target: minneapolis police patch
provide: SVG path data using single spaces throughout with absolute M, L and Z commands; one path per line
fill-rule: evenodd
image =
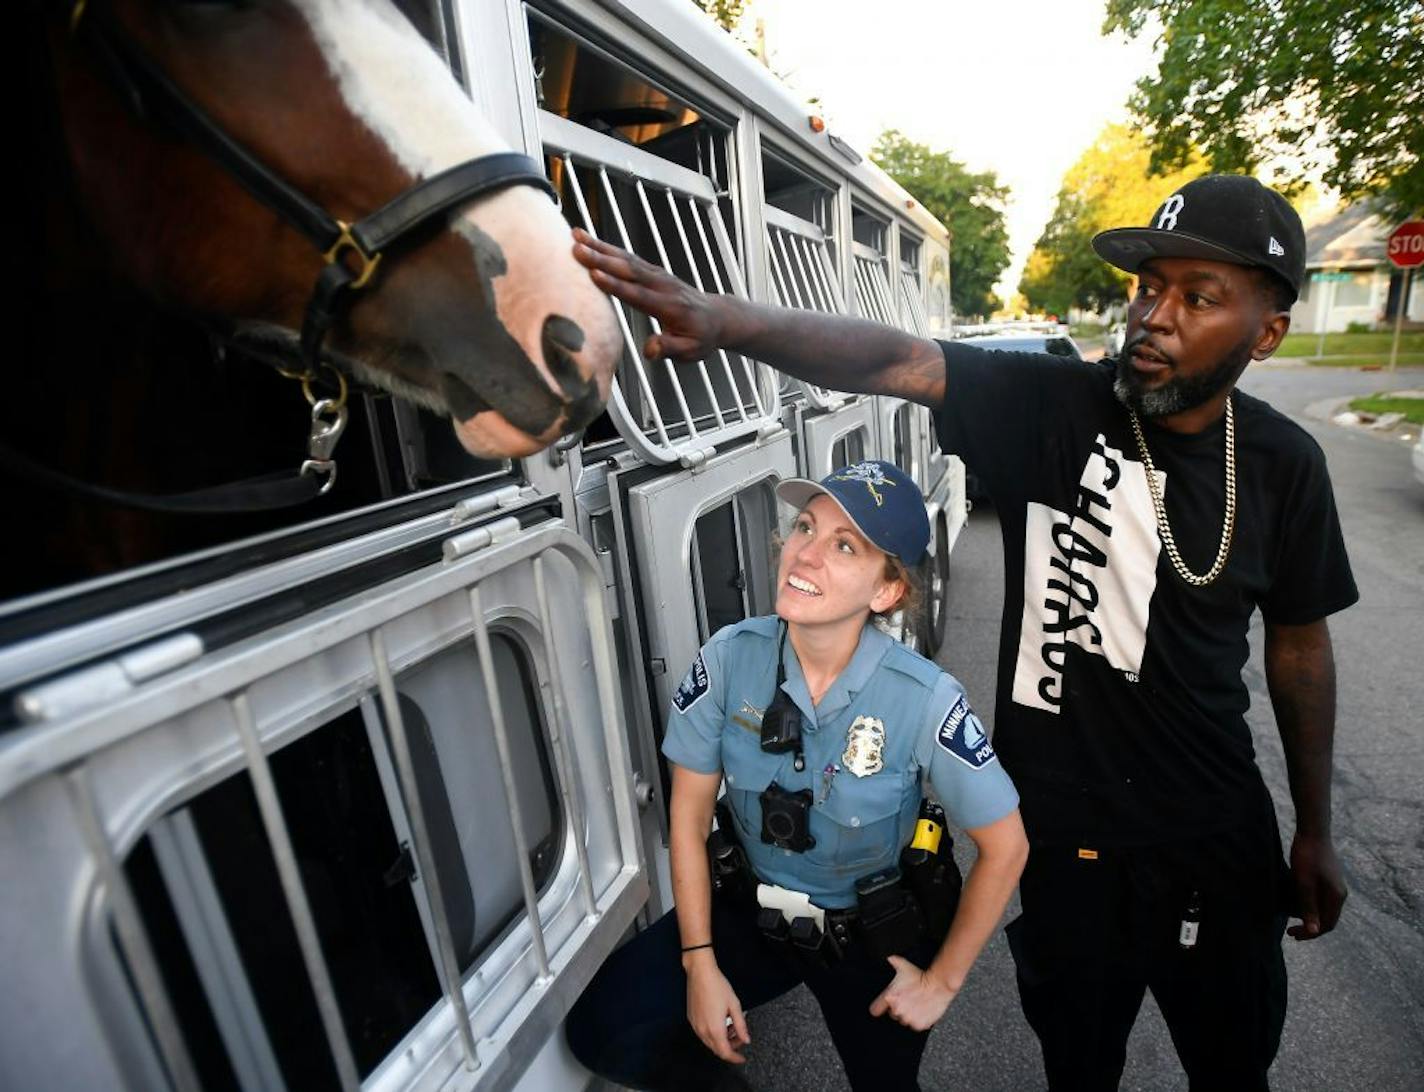
M 977 769 L 997 757 L 978 717 L 970 709 L 966 696 L 960 695 L 947 712 L 938 729 L 937 740 L 943 749 L 964 763 Z
M 679 713 L 686 713 L 710 690 L 710 678 L 700 651 L 672 698 L 673 705 Z

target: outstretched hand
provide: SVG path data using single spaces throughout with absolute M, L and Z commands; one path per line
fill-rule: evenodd
M 1339 862 L 1330 839 L 1297 835 L 1292 843 L 1290 864 L 1296 899 L 1296 911 L 1301 918 L 1300 924 L 1290 926 L 1287 931 L 1295 940 L 1311 940 L 1330 932 L 1337 924 L 1348 893 L 1343 878 Z
M 957 993 L 934 976 L 902 957 L 891 955 L 888 960 L 897 973 L 892 981 L 872 1003 L 869 1011 L 872 1016 L 878 1017 L 888 1013 L 892 1019 L 916 1031 L 924 1031 L 933 1026 L 943 1014 Z
M 702 292 L 630 252 L 595 238 L 582 229 L 574 228 L 574 258 L 589 269 L 594 283 L 602 290 L 656 319 L 662 329 L 648 338 L 643 348 L 645 357 L 654 360 L 666 357 L 678 362 L 691 362 L 702 358 L 727 339 L 727 298 Z

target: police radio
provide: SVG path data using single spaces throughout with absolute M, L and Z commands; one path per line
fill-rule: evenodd
M 760 746 L 764 753 L 776 754 L 795 753 L 794 767 L 799 772 L 804 769 L 804 759 L 802 751 L 802 718 L 800 710 L 782 688 L 785 682 L 784 653 L 787 627 L 782 623 L 778 645 L 775 690 L 761 720 Z

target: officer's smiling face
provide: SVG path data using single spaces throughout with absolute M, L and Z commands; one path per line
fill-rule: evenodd
M 797 515 L 780 554 L 775 612 L 788 622 L 805 625 L 832 624 L 855 620 L 862 625 L 870 612 L 890 608 L 899 594 L 898 583 L 884 580 L 886 555 L 861 535 L 836 503 L 824 494 L 816 497 Z

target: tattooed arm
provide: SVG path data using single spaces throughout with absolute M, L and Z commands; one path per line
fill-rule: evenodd
M 679 362 L 698 360 L 717 347 L 731 348 L 813 384 L 841 391 L 893 395 L 938 409 L 944 399 L 945 363 L 938 344 L 877 323 L 851 317 L 761 305 L 731 296 L 703 293 L 638 257 L 575 228 L 575 257 L 589 269 L 593 280 L 601 289 L 659 320 L 663 332 L 650 337 L 642 350 L 649 359 L 669 358 Z
M 1309 940 L 1329 932 L 1336 925 L 1347 893 L 1331 838 L 1331 804 L 1330 795 L 1336 703 L 1333 651 L 1325 619 L 1303 625 L 1266 624 L 1265 664 L 1268 687 L 1284 749 L 1290 788 L 1296 814 L 1296 832 L 1291 846 L 1290 863 L 1302 922 L 1287 931 L 1298 940 Z

